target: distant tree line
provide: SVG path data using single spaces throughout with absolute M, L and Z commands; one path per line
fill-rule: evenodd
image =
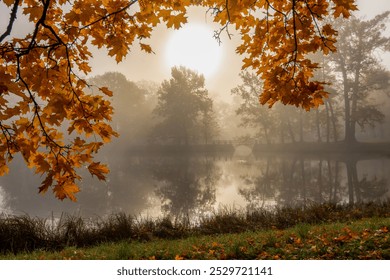
M 364 21 L 354 17 L 347 21 L 339 21 L 339 37 L 337 45 L 337 52 L 328 56 L 318 55 L 316 58 L 320 67 L 316 74 L 318 78 L 328 82 L 327 90 L 331 94 L 325 101 L 324 105 L 307 113 L 303 109 L 278 105 L 271 108 L 259 106 L 258 93 L 262 91 L 262 82 L 256 75 L 246 71 L 241 73 L 242 84 L 232 90 L 232 94 L 240 97 L 241 102 L 236 111 L 237 115 L 241 118 L 241 126 L 252 128 L 251 136 L 261 142 L 268 143 L 302 142 L 307 141 L 329 142 L 344 141 L 348 143 L 357 142 L 358 128 L 362 131 L 369 128 L 374 128 L 385 121 L 385 111 L 389 109 L 387 102 L 390 95 L 390 72 L 382 65 L 378 55 L 378 51 L 390 51 L 390 38 L 384 36 L 385 23 L 389 16 L 390 12 L 385 12 L 370 20 Z
M 211 98 L 205 86 L 205 76 L 184 67 L 172 67 L 171 78 L 158 85 L 146 82 L 136 83 L 127 80 L 123 74 L 111 72 L 92 78 L 91 83 L 108 87 L 114 92 L 113 101 L 115 113 L 112 122 L 122 136 L 116 140 L 125 145 L 149 143 L 167 145 L 181 145 L 208 144 L 220 139 L 229 140 L 233 137 L 248 139 L 263 143 L 334 142 L 344 141 L 350 143 L 356 142 L 358 134 L 362 131 L 375 128 L 384 123 L 386 119 L 385 113 L 389 108 L 388 99 L 390 95 L 390 73 L 382 64 L 377 51 L 390 51 L 390 39 L 384 35 L 386 21 L 389 17 L 390 12 L 385 12 L 370 20 L 363 20 L 353 17 L 347 21 L 337 21 L 339 27 L 338 52 L 325 56 L 317 54 L 312 58 L 317 61 L 319 67 L 315 78 L 326 82 L 326 90 L 330 93 L 328 98 L 317 108 L 306 111 L 299 107 L 294 107 L 277 104 L 271 107 L 260 105 L 259 96 L 263 90 L 263 83 L 256 73 L 245 71 L 240 73 L 242 83 L 231 90 L 235 104 L 220 104 Z M 235 133 L 235 123 L 243 128 L 245 132 Z M 231 116 L 231 111 L 235 111 L 235 117 Z

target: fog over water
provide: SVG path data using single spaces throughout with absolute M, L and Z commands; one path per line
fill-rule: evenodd
M 319 61 L 325 70 L 316 74 L 333 83 L 327 88 L 331 95 L 319 109 L 308 112 L 297 108 L 278 104 L 271 109 L 259 105 L 257 94 L 261 92 L 262 82 L 250 72 L 241 72 L 241 58 L 235 54 L 238 38 L 222 38 L 220 69 L 206 77 L 184 66 L 171 69 L 166 65 L 165 48 L 173 31 L 158 28 L 150 43 L 157 48 L 154 55 L 146 55 L 135 49 L 123 63 L 118 65 L 102 51 L 95 51 L 92 65 L 94 70 L 88 81 L 99 86 L 107 86 L 115 92 L 111 99 L 115 112 L 111 125 L 120 133 L 120 137 L 107 144 L 98 155 L 98 161 L 108 164 L 111 171 L 106 182 L 101 182 L 82 169 L 81 192 L 77 194 L 78 202 L 58 201 L 50 191 L 43 195 L 37 192 L 43 179 L 27 168 L 22 157 L 16 157 L 10 164 L 10 173 L 0 178 L 0 213 L 49 217 L 67 213 L 85 216 L 103 216 L 118 212 L 156 217 L 163 215 L 189 215 L 193 217 L 207 214 L 224 207 L 250 211 L 257 208 L 266 208 L 308 205 L 314 203 L 340 203 L 380 202 L 390 198 L 390 59 L 389 52 L 383 52 L 384 45 L 357 58 L 352 56 L 358 46 L 347 38 L 345 45 L 340 44 L 340 53 L 347 53 L 343 59 L 349 66 L 349 73 L 341 73 L 336 57 L 320 57 Z M 357 1 L 362 7 L 358 14 L 364 21 L 390 9 L 390 0 L 372 1 Z M 356 86 L 358 92 L 343 90 L 352 82 L 357 65 L 361 66 L 360 81 Z M 205 19 L 204 10 L 193 9 L 189 20 L 213 25 Z M 390 38 L 389 28 L 381 30 L 382 38 Z M 350 79 L 342 81 L 343 74 Z M 383 24 L 389 26 L 389 19 Z
M 261 207 L 271 208 L 275 206 L 297 206 L 328 202 L 340 203 L 377 202 L 389 199 L 390 159 L 385 157 L 359 158 L 342 159 L 332 156 L 276 155 L 252 156 L 240 156 L 236 154 L 221 154 L 213 156 L 201 155 L 128 156 L 109 164 L 112 170 L 107 183 L 101 183 L 86 176 L 77 203 L 67 201 L 61 202 L 53 198 L 51 194 L 38 195 L 36 187 L 41 181 L 29 170 L 21 167 L 17 172 L 15 168 L 8 177 L 1 178 L 0 199 L 2 210 L 10 214 L 18 214 L 27 213 L 33 216 L 47 217 L 68 213 L 86 216 L 101 216 L 118 212 L 124 212 L 135 215 L 159 216 L 164 215 L 192 215 L 206 214 L 224 207 L 249 210 Z M 347 181 L 355 172 L 358 176 L 357 181 Z M 346 164 L 352 164 L 350 169 Z

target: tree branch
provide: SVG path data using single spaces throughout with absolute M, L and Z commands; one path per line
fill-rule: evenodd
M 20 0 L 15 0 L 14 5 L 11 12 L 9 23 L 6 30 L 0 37 L 0 43 L 11 33 L 13 26 L 14 22 L 16 19 L 16 15 L 18 8 Z
M 120 13 L 131 7 L 131 6 L 137 2 L 139 1 L 135 0 L 131 0 L 130 3 L 121 9 L 118 10 L 104 16 L 80 28 L 80 30 L 87 28 L 95 24 L 112 16 Z

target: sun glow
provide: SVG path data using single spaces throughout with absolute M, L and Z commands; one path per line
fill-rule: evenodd
M 213 38 L 213 30 L 205 25 L 197 24 L 189 24 L 173 33 L 166 46 L 166 62 L 169 68 L 176 66 L 184 66 L 198 72 L 206 77 L 211 76 L 217 72 L 222 58 L 222 46 L 220 46 L 215 38 Z

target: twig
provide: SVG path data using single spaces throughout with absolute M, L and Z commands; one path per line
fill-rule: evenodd
M 10 17 L 10 20 L 6 30 L 0 37 L 0 44 L 9 34 L 10 36 L 13 26 L 14 22 L 16 19 L 16 15 L 18 8 L 20 0 L 16 0 L 12 9 Z

